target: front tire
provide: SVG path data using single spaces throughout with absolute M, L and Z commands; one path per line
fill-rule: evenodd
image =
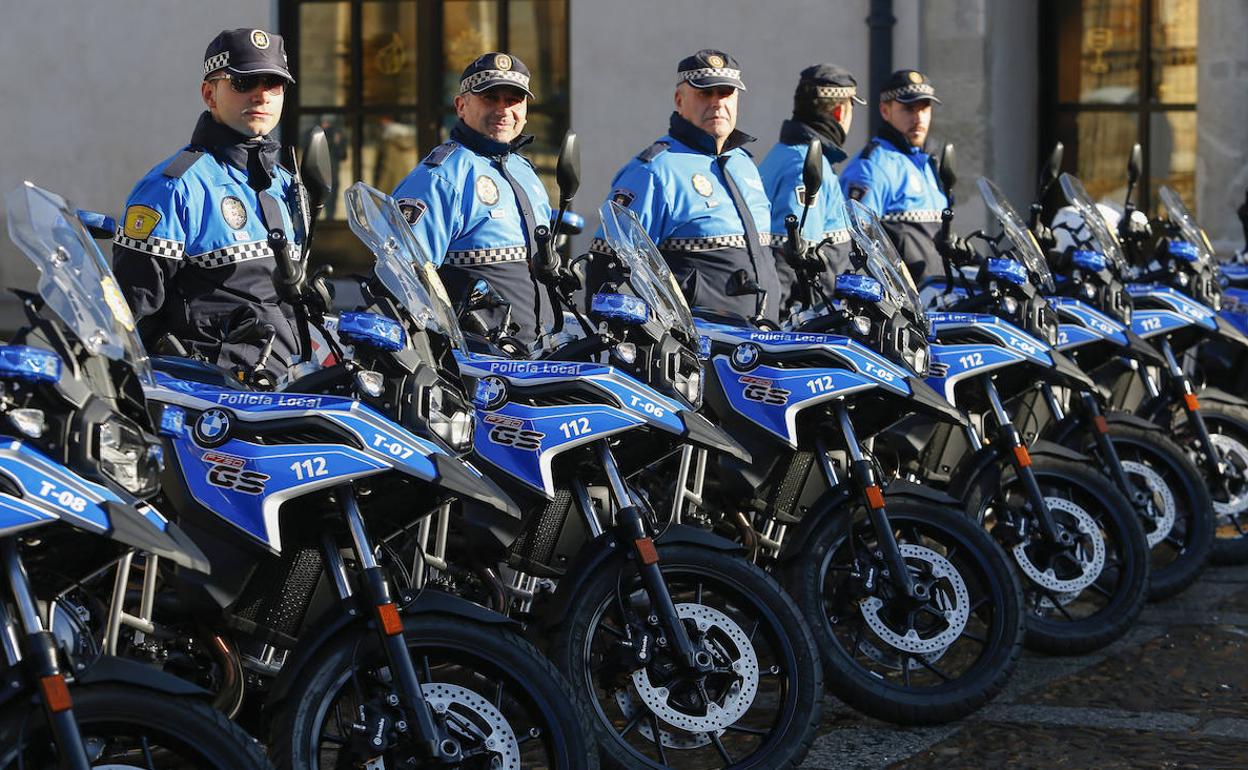
M 677 544 L 659 547 L 661 573 L 696 648 L 711 653 L 717 671 L 698 680 L 679 669 L 661 641 L 662 630 L 647 622 L 651 611 L 633 561 L 617 559 L 587 578 L 567 616 L 558 624 L 551 646 L 552 657 L 577 688 L 590 693 L 593 729 L 601 750 L 616 765 L 627 768 L 734 768 L 756 770 L 787 770 L 798 766 L 814 739 L 823 695 L 822 674 L 814 642 L 794 603 L 767 574 L 739 557 L 700 547 Z M 628 636 L 638 626 L 652 632 L 646 643 L 654 652 L 646 665 L 637 663 Z
M 1202 404 L 1200 410 L 1214 446 L 1226 468 L 1226 489 L 1222 488 L 1220 481 L 1210 477 L 1200 446 L 1183 413 L 1176 409 L 1176 420 L 1181 445 L 1189 447 L 1194 457 L 1194 463 L 1201 473 L 1211 494 L 1215 517 L 1215 534 L 1211 557 L 1213 564 L 1232 565 L 1248 563 L 1248 407 L 1209 401 Z
M 117 684 L 77 686 L 71 689 L 74 713 L 93 767 L 149 767 L 144 752 L 160 770 L 193 767 L 199 770 L 267 770 L 271 767 L 259 744 L 209 704 L 188 698 L 171 696 L 140 688 Z M 0 770 L 14 770 L 19 767 L 41 770 L 60 766 L 55 759 L 42 707 L 28 704 L 0 721 Z M 23 751 L 17 740 L 24 735 Z
M 426 697 L 437 719 L 443 719 L 466 752 L 477 753 L 458 766 L 468 770 L 518 770 L 522 767 L 544 767 L 553 770 L 594 770 L 599 766 L 581 710 L 574 706 L 570 688 L 534 647 L 510 630 L 442 616 L 422 615 L 404 618 L 404 634 Z M 385 660 L 374 628 L 357 627 L 332 639 L 307 666 L 308 675 L 299 681 L 274 719 L 269 745 L 275 765 L 282 770 L 320 770 L 360 766 L 377 755 L 384 756 L 385 767 L 401 767 L 412 753 L 395 744 L 380 752 L 357 750 L 347 733 L 361 706 L 373 712 L 388 709 L 385 699 L 391 688 L 384 681 Z M 398 738 L 393 719 L 389 738 Z
M 821 651 L 830 690 L 851 706 L 875 718 L 906 725 L 937 724 L 960 718 L 983 706 L 1005 686 L 1021 652 L 1023 630 L 1021 589 L 1000 546 L 961 512 L 929 503 L 900 497 L 888 499 L 887 514 L 914 579 L 932 583 L 927 603 L 906 613 L 887 578 L 877 574 L 865 604 L 862 574 L 873 567 L 878 571 L 874 530 L 866 520 L 855 521 L 851 541 L 849 524 L 840 516 L 827 516 L 817 524 L 785 573 L 785 583 L 811 626 Z M 941 645 L 929 653 L 906 648 L 931 645 L 940 639 Z M 912 629 L 916 635 L 913 641 L 905 637 Z M 951 566 L 957 575 L 945 574 Z

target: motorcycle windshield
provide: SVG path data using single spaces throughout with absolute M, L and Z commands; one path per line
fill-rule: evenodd
M 858 249 L 866 258 L 865 267 L 868 273 L 882 284 L 889 301 L 901 308 L 909 308 L 915 318 L 915 322 L 925 336 L 930 332 L 930 324 L 913 280 L 876 214 L 857 200 L 849 199 L 846 204 L 845 220 L 850 223 L 850 234 Z
M 1055 292 L 1055 282 L 1038 243 L 1022 219 L 1004 195 L 994 183 L 985 177 L 978 179 L 978 187 L 985 204 L 1001 225 L 1006 236 L 1018 253 L 1019 258 L 1031 273 L 1037 285 L 1043 292 Z
M 691 344 L 698 339 L 690 309 L 666 263 L 633 212 L 609 200 L 600 210 L 604 237 L 610 247 L 625 264 L 629 271 L 628 284 L 651 307 L 657 319 L 670 331 L 680 333 Z
M 37 289 L 44 302 L 91 353 L 129 364 L 144 385 L 154 385 L 155 381 L 146 352 L 136 331 L 135 320 L 108 263 L 70 205 L 62 197 L 26 181 L 6 195 L 9 237 L 35 265 L 40 274 Z
M 1198 252 L 1198 265 L 1212 264 L 1213 260 L 1213 250 L 1205 232 L 1197 223 L 1194 217 L 1184 204 L 1180 195 L 1169 186 L 1163 185 L 1158 192 L 1161 201 L 1167 212 L 1167 216 L 1171 223 L 1179 229 L 1184 239 L 1195 246 Z
M 467 347 L 447 292 L 431 260 L 415 238 L 393 198 L 361 182 L 357 182 L 345 191 L 349 225 L 353 233 L 375 254 L 374 274 L 399 304 L 407 310 L 420 328 L 446 336 L 454 347 L 466 353 Z
M 1091 234 L 1091 246 L 1105 256 L 1119 276 L 1125 275 L 1127 267 L 1120 243 L 1106 222 L 1079 179 L 1067 173 L 1063 173 L 1059 179 L 1066 201 L 1077 209 L 1087 231 Z

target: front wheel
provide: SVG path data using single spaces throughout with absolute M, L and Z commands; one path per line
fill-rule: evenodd
M 518 770 L 535 766 L 555 770 L 596 770 L 598 763 L 581 710 L 575 707 L 567 684 L 530 644 L 509 630 L 441 616 L 422 615 L 404 618 L 404 634 L 425 697 L 436 719 L 460 745 L 463 761 L 453 767 L 465 770 Z M 326 770 L 349 767 L 425 767 L 413 745 L 412 725 L 402 724 L 397 708 L 388 701 L 393 690 L 388 668 L 374 629 L 358 627 L 333 639 L 317 654 L 275 718 L 268 746 L 276 766 L 285 770 Z
M 711 670 L 693 673 L 676 660 L 653 611 L 633 561 L 614 560 L 587 578 L 567 616 L 556 626 L 551 656 L 577 687 L 590 694 L 594 732 L 605 755 L 622 768 L 644 768 L 786 770 L 797 767 L 814 740 L 822 698 L 822 676 L 814 640 L 792 601 L 767 574 L 741 558 L 700 547 L 677 544 L 659 547 L 661 574 L 696 650 L 710 656 Z
M 1218 453 L 1223 469 L 1223 478 L 1219 479 L 1212 476 L 1199 442 L 1182 412 L 1176 410 L 1179 442 L 1192 454 L 1194 463 L 1203 475 L 1211 495 L 1215 514 L 1215 536 L 1211 558 L 1214 564 L 1248 564 L 1248 407 L 1209 401 L 1202 404 L 1200 410 L 1209 433 L 1214 450 Z
M 830 689 L 845 702 L 870 716 L 901 724 L 932 724 L 955 720 L 981 707 L 1005 686 L 1020 654 L 1023 634 L 1021 590 L 1000 547 L 961 512 L 923 501 L 891 497 L 886 511 L 903 557 L 924 598 L 909 599 L 898 596 L 886 574 L 873 526 L 861 517 L 850 529 L 844 517 L 827 516 L 817 524 L 785 573 L 785 583 L 811 625 L 822 654 Z
M 200 770 L 265 770 L 272 767 L 265 758 L 260 745 L 218 711 L 200 701 L 157 693 L 146 689 L 114 684 L 72 687 L 73 711 L 92 766 L 114 770 L 172 770 L 191 767 Z M 60 768 L 42 708 L 35 706 L 19 709 L 0 720 L 0 770 Z
M 986 473 L 967 493 L 967 510 L 983 523 L 1012 556 L 1023 587 L 1025 601 L 1026 647 L 1041 652 L 1066 655 L 1086 653 L 1104 647 L 1124 635 L 1140 614 L 1148 591 L 1149 549 L 1142 527 L 1127 499 L 1098 471 L 1077 462 L 1034 455 L 1030 466 L 1062 542 L 1052 544 L 1042 536 L 1037 518 L 1014 468 L 1007 468 L 999 480 Z

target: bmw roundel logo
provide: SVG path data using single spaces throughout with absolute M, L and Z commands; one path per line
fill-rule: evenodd
M 203 446 L 210 447 L 216 446 L 222 443 L 229 437 L 230 419 L 226 411 L 214 408 L 203 412 L 194 424 L 193 432 L 196 442 Z
M 755 368 L 759 364 L 761 357 L 761 349 L 755 344 L 746 342 L 739 345 L 734 349 L 731 355 L 731 364 L 733 368 L 739 371 L 749 371 Z
M 477 405 L 485 409 L 494 409 L 507 400 L 507 387 L 505 382 L 502 378 L 495 376 L 488 376 L 478 381 L 474 399 Z

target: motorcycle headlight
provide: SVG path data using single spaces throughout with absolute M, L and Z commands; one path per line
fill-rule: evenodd
M 158 488 L 160 472 L 163 468 L 163 450 L 159 444 L 149 443 L 138 429 L 115 417 L 97 425 L 95 432 L 95 449 L 101 472 L 130 492 L 141 497 L 152 493 Z
M 448 390 L 437 385 L 429 389 L 427 414 L 429 429 L 456 452 L 462 452 L 472 447 L 475 415 L 461 400 Z
M 695 408 L 700 407 L 703 395 L 703 375 L 701 361 L 695 356 L 682 348 L 675 351 L 669 351 L 666 357 L 667 380 L 671 383 L 672 389 Z
M 907 352 L 906 357 L 906 363 L 921 377 L 925 377 L 928 372 L 928 349 L 925 343 Z

